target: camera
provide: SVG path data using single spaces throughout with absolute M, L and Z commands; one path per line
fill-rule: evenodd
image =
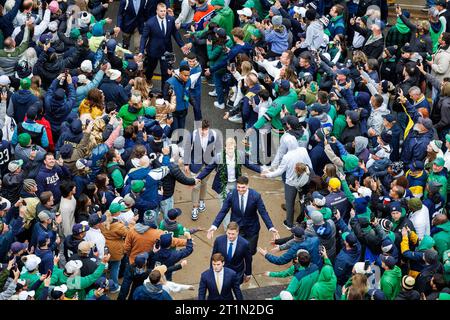
M 174 53 L 166 51 L 161 58 L 161 60 L 166 62 L 168 66 L 168 69 L 172 69 L 173 70 L 175 65 L 176 59 L 176 57 Z
M 8 91 L 7 87 L 5 86 L 3 87 L 2 88 L 2 94 L 6 94 Z

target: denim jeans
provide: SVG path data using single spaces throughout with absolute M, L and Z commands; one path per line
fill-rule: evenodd
M 119 271 L 121 262 L 121 260 L 117 260 L 119 261 L 109 261 L 110 271 L 110 290 L 113 291 L 117 289 L 119 285 L 118 280 Z
M 433 0 L 427 0 L 426 2 L 426 6 L 429 8 L 433 7 L 435 5 L 435 1 Z
M 168 211 L 174 207 L 174 201 L 173 196 L 171 197 L 161 201 L 160 204 L 160 210 L 163 214 L 165 220 L 167 217 Z
M 132 283 L 131 265 L 129 264 L 128 263 L 125 269 L 124 276 L 124 278 L 123 276 L 121 287 L 117 300 L 126 300 L 127 297 L 129 293 Z

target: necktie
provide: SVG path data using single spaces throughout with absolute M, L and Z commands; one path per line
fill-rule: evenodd
M 242 195 L 239 197 L 241 198 L 240 201 L 240 208 L 243 215 L 244 213 L 244 209 L 245 211 L 244 204 L 244 196 Z
M 221 287 L 220 274 L 217 272 L 215 272 L 215 275 L 216 285 L 219 295 L 221 292 Z
M 166 31 L 165 30 L 164 24 L 164 20 L 162 20 L 161 25 L 161 29 L 164 35 L 165 35 Z
M 232 257 L 233 244 L 231 241 L 228 248 L 227 255 L 228 261 L 231 261 Z

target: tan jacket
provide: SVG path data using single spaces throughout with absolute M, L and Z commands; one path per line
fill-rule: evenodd
M 159 239 L 162 234 L 165 233 L 163 230 L 150 228 L 141 234 L 134 229 L 130 229 L 130 230 L 125 240 L 125 244 L 124 246 L 125 250 L 125 254 L 128 254 L 130 264 L 133 264 L 135 258 L 138 254 L 152 250 L 155 243 L 157 239 Z M 186 239 L 172 238 L 172 247 L 181 246 L 186 246 Z
M 156 107 L 156 119 L 160 124 L 161 125 L 166 124 L 167 113 L 168 114 L 174 112 L 176 109 L 176 96 L 174 93 L 171 97 L 170 102 L 166 101 L 165 105 Z
M 124 240 L 129 232 L 129 230 L 122 222 L 116 221 L 111 223 L 109 231 L 103 223 L 100 227 L 101 231 L 106 240 L 106 246 L 108 246 L 111 256 L 110 261 L 119 261 L 123 258 L 124 254 Z

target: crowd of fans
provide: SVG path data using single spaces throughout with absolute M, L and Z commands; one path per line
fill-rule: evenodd
M 291 277 L 288 287 L 272 299 L 311 300 L 450 300 L 450 230 L 448 194 L 450 162 L 450 10 L 447 0 L 427 0 L 427 17 L 420 20 L 398 5 L 390 7 L 386 0 L 185 0 L 180 1 L 120 0 L 116 17 L 113 0 L 0 0 L 0 196 L 0 300 L 172 300 L 171 293 L 198 288 L 172 281 L 177 270 L 190 267 L 186 259 L 195 250 L 191 235 L 205 230 L 210 240 L 222 222 L 226 233 L 215 240 L 210 269 L 199 275 L 198 299 L 234 299 L 244 299 L 240 286 L 251 279 L 253 254 L 263 254 L 267 264 L 286 265 L 285 271 L 264 273 L 269 277 Z M 266 179 L 281 177 L 286 201 L 277 212 L 268 213 L 257 190 L 250 189 L 243 166 Z M 185 227 L 176 220 L 182 213 L 173 202 L 177 184 L 190 185 L 192 199 L 191 224 Z M 226 137 L 211 124 L 211 112 L 219 114 L 224 128 L 229 121 L 238 124 L 245 133 L 242 140 Z M 214 172 L 213 188 L 222 207 L 219 213 L 208 211 L 205 202 L 208 178 Z M 258 213 L 273 236 L 272 247 L 257 242 L 260 229 Z M 270 217 L 281 216 L 292 236 L 281 238 Z M 200 214 L 218 215 L 210 228 L 197 222 Z M 156 89 L 154 72 L 159 64 L 161 87 Z M 182 59 L 177 59 L 173 45 L 181 47 Z M 195 123 L 186 123 L 188 113 L 192 112 Z M 388 9 L 397 19 L 388 21 Z

